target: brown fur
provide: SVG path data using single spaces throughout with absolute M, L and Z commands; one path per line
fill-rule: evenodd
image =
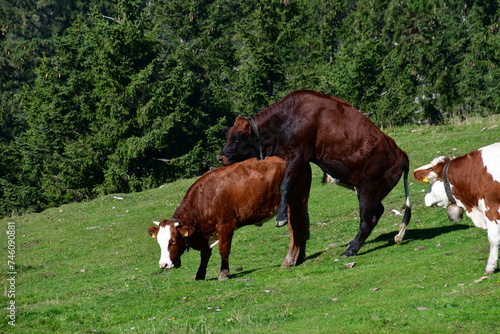
M 211 254 L 210 239 L 217 236 L 219 242 L 219 252 L 222 261 L 220 279 L 227 279 L 229 274 L 229 263 L 228 259 L 231 248 L 231 242 L 234 231 L 240 227 L 253 224 L 258 224 L 275 213 L 280 198 L 279 187 L 285 171 L 286 164 L 284 160 L 276 157 L 271 157 L 261 161 L 253 159 L 225 167 L 220 167 L 205 174 L 190 187 L 181 203 L 174 213 L 172 220 L 161 221 L 160 226 L 170 224 L 175 246 L 169 247 L 169 251 L 175 250 L 174 261 L 181 256 L 188 243 L 191 248 L 201 251 L 201 263 L 195 279 L 205 279 L 207 264 Z M 290 247 L 282 266 L 292 266 L 302 261 L 305 255 L 306 242 L 309 237 L 309 221 L 307 205 L 311 180 L 311 174 L 310 165 L 305 165 L 299 181 L 291 194 L 289 204 L 290 220 L 288 224 L 290 232 Z M 158 227 L 152 226 L 149 230 L 152 236 Z M 173 226 L 178 222 L 178 226 Z

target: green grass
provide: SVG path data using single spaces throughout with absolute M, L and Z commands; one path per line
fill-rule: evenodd
M 183 268 L 161 271 L 158 267 L 160 248 L 146 231 L 152 220 L 169 218 L 194 180 L 183 180 L 141 193 L 118 194 L 122 199 L 109 195 L 87 203 L 72 204 L 29 215 L 0 220 L 2 229 L 6 230 L 9 221 L 16 225 L 16 327 L 7 324 L 8 288 L 6 276 L 2 276 L 5 289 L 0 301 L 3 306 L 0 332 L 11 333 L 342 333 L 492 333 L 500 329 L 500 272 L 480 282 L 488 254 L 488 243 L 485 231 L 474 227 L 468 218 L 457 224 L 448 223 L 444 209 L 427 208 L 422 204 L 426 186 L 411 181 L 413 217 L 402 245 L 395 245 L 393 239 L 401 218 L 391 213 L 392 209 L 402 210 L 405 201 L 402 181 L 384 201 L 386 210 L 378 226 L 355 258 L 339 258 L 356 233 L 359 224 L 356 195 L 343 188 L 320 184 L 321 171 L 315 166 L 310 202 L 311 234 L 305 264 L 292 268 L 279 267 L 288 248 L 287 228 L 277 229 L 271 221 L 262 227 L 245 227 L 235 233 L 230 261 L 231 280 L 218 282 L 220 259 L 215 251 L 205 281 L 193 281 L 199 262 L 199 252 L 193 251 L 183 255 Z M 425 164 L 440 154 L 462 154 L 500 139 L 500 127 L 486 131 L 481 128 L 500 123 L 499 117 L 436 127 L 416 126 L 384 129 L 409 154 L 412 168 Z M 7 269 L 7 236 L 2 232 L 1 243 L 5 273 Z M 353 269 L 342 268 L 347 262 L 357 262 Z

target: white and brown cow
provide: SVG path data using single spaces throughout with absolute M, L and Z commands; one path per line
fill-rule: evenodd
M 431 164 L 423 166 L 414 170 L 413 177 L 420 182 L 430 183 L 431 187 L 425 198 L 425 206 L 433 206 L 446 207 L 450 221 L 460 221 L 463 209 L 476 226 L 487 230 L 490 247 L 490 252 L 485 271 L 485 275 L 493 273 L 497 267 L 498 261 L 498 253 L 500 242 L 500 143 L 495 143 L 454 159 L 440 157 L 433 160 Z

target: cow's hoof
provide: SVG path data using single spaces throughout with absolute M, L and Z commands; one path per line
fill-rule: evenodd
M 286 225 L 287 224 L 287 220 L 277 220 L 276 223 L 276 227 L 282 227 Z
M 487 270 L 486 270 L 483 275 L 486 276 L 494 274 L 494 269 L 493 271 Z

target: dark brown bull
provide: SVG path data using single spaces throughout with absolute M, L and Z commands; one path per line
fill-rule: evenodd
M 161 255 L 159 263 L 161 268 L 180 267 L 180 258 L 187 246 L 200 251 L 201 261 L 195 280 L 205 279 L 207 266 L 214 244 L 218 239 L 221 262 L 220 280 L 227 279 L 229 274 L 229 258 L 233 233 L 237 228 L 247 225 L 262 225 L 263 220 L 270 218 L 276 211 L 280 198 L 279 187 L 285 172 L 286 162 L 278 157 L 270 157 L 260 161 L 253 159 L 229 166 L 218 168 L 203 175 L 191 186 L 170 220 L 164 220 L 149 228 L 148 233 L 157 239 L 161 249 Z M 309 164 L 305 164 L 298 181 L 290 194 L 289 207 L 290 219 L 288 224 L 290 235 L 290 248 L 281 266 L 288 267 L 299 263 L 304 259 L 306 243 L 309 237 L 309 219 L 307 205 L 311 180 L 311 170 Z
M 277 215 L 277 226 L 283 226 L 287 220 L 286 204 L 290 193 L 303 166 L 309 162 L 315 163 L 344 186 L 356 190 L 359 202 L 360 218 L 360 226 L 358 234 L 349 244 L 342 256 L 355 256 L 377 223 L 384 210 L 381 202 L 397 183 L 403 173 L 406 197 L 406 209 L 398 234 L 395 238 L 395 242 L 401 242 L 411 215 L 408 186 L 409 161 L 406 153 L 401 150 L 392 139 L 379 130 L 370 120 L 346 102 L 336 98 L 313 91 L 295 91 L 249 118 L 237 117 L 234 124 L 227 132 L 227 140 L 218 158 L 224 166 L 253 157 L 279 156 L 287 161 L 286 173 L 281 184 L 281 199 Z

